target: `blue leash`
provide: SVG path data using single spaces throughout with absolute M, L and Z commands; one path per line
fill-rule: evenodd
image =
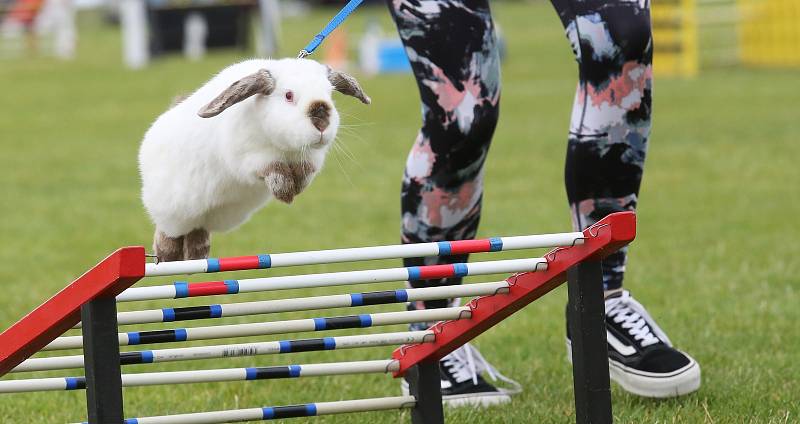
M 298 58 L 303 58 L 309 56 L 322 43 L 324 39 L 344 21 L 364 0 L 350 0 L 339 13 L 335 15 L 327 25 L 323 29 L 323 30 L 312 39 L 305 48 L 300 51 Z

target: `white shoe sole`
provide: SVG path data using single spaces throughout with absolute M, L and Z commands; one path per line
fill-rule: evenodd
M 503 392 L 486 392 L 482 393 L 473 393 L 458 395 L 442 395 L 442 404 L 449 407 L 484 407 L 507 403 L 511 401 L 510 395 Z M 401 389 L 403 396 L 409 396 L 410 394 L 408 386 L 406 382 L 402 380 Z
M 691 363 L 669 374 L 660 374 L 644 372 L 627 367 L 616 361 L 609 359 L 609 377 L 628 392 L 644 397 L 659 398 L 667 398 L 685 395 L 698 390 L 701 384 L 701 373 L 699 365 L 692 357 L 686 355 Z M 571 342 L 566 340 L 569 363 L 572 363 L 572 355 Z

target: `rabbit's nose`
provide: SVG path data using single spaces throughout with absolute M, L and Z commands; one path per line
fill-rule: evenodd
M 315 128 L 322 132 L 329 126 L 330 122 L 329 120 L 331 107 L 328 103 L 321 101 L 315 101 L 310 104 L 308 110 L 308 115 Z
M 327 127 L 329 126 L 329 122 L 327 118 L 325 118 L 311 117 L 312 124 L 321 132 L 324 132 Z

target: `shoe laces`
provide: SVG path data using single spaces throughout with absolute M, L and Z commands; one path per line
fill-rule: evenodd
M 608 298 L 605 302 L 606 316 L 625 329 L 633 336 L 635 340 L 639 341 L 642 347 L 646 347 L 662 341 L 670 347 L 671 343 L 666 335 L 656 323 L 641 304 L 634 299 L 627 290 L 623 290 L 621 296 Z
M 518 382 L 507 377 L 502 374 L 487 361 L 475 347 L 468 343 L 463 345 L 443 358 L 442 363 L 453 376 L 456 381 L 460 383 L 471 379 L 474 385 L 478 385 L 478 376 L 485 371 L 493 381 L 503 381 L 513 387 L 509 389 L 500 389 L 508 394 L 516 394 L 522 392 L 522 387 Z

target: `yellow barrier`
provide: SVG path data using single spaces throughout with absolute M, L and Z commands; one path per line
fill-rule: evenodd
M 738 28 L 739 48 L 739 55 L 741 62 L 748 65 L 780 67 L 800 67 L 800 0 L 738 0 L 738 7 L 740 15 L 740 23 Z
M 656 0 L 652 2 L 651 15 L 653 30 L 654 52 L 654 71 L 658 76 L 675 77 L 693 77 L 697 75 L 699 68 L 698 44 L 695 0 Z

